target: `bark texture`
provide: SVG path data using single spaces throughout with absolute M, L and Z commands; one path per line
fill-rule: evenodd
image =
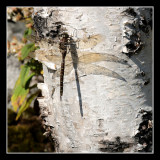
M 50 129 L 45 133 L 51 134 L 56 146 L 56 152 L 121 152 L 137 152 L 145 147 L 145 144 L 135 141 L 135 135 L 141 131 L 138 130 L 142 119 L 141 111 L 152 111 L 152 33 L 151 28 L 152 12 L 152 8 L 144 8 L 134 7 L 133 10 L 127 7 L 39 7 L 35 7 L 33 16 L 37 33 L 37 39 L 36 44 L 41 47 L 34 54 L 30 55 L 43 63 L 44 77 L 44 83 L 39 83 L 38 86 L 42 91 L 43 97 L 38 99 L 40 105 L 45 127 Z M 72 41 L 72 44 L 69 45 L 71 53 L 68 53 L 66 57 L 72 57 L 72 53 L 83 56 L 87 53 L 99 53 L 108 57 L 106 61 L 93 62 L 92 66 L 100 66 L 105 68 L 103 70 L 99 67 L 94 72 L 90 71 L 91 66 L 85 65 L 79 67 L 85 69 L 85 73 L 80 72 L 73 63 L 71 71 L 68 75 L 66 67 L 64 78 L 64 88 L 62 100 L 60 102 L 60 82 L 56 75 L 61 64 L 54 63 L 54 59 L 51 58 L 53 54 L 60 54 L 58 35 L 64 32 L 67 33 Z

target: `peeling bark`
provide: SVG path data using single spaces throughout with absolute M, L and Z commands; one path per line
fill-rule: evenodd
M 29 55 L 43 63 L 44 77 L 44 83 L 39 83 L 38 88 L 42 90 L 43 97 L 38 99 L 41 109 L 41 116 L 47 129 L 45 134 L 51 135 L 56 146 L 56 152 L 134 152 L 138 152 L 138 142 L 134 139 L 142 120 L 138 113 L 143 109 L 147 111 L 152 111 L 152 33 L 150 25 L 151 17 L 150 9 L 135 7 L 126 11 L 129 7 L 35 7 L 33 16 L 36 33 L 35 40 L 40 49 Z M 66 58 L 66 64 L 63 87 L 64 87 L 62 102 L 59 97 L 60 93 L 60 81 L 59 76 L 61 63 L 56 63 L 61 55 L 61 51 L 59 47 L 61 35 L 67 33 L 69 36 L 67 47 L 69 48 Z M 87 54 L 95 54 L 86 60 Z M 71 65 L 69 61 L 71 58 L 75 62 Z M 148 18 L 146 24 L 142 19 Z M 138 50 L 140 54 L 135 54 Z

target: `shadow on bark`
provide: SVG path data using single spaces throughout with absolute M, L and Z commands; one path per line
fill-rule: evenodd
M 76 44 L 72 38 L 71 37 L 71 41 L 74 43 L 70 45 L 70 50 L 72 58 L 73 59 L 75 59 L 76 56 L 76 61 L 75 61 L 73 62 L 73 66 L 75 71 L 75 75 L 77 90 L 78 94 L 79 102 L 80 109 L 81 117 L 83 117 L 83 113 L 82 102 L 81 92 L 79 80 L 78 75 L 77 68 L 79 67 L 77 66 L 78 62 L 78 59 L 77 48 Z M 76 64 L 75 62 L 76 62 L 77 62 Z

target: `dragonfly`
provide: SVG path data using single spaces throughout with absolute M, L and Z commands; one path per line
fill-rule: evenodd
M 62 38 L 59 43 L 59 47 L 60 53 L 55 53 L 54 51 L 50 50 L 50 54 L 46 53 L 46 51 L 39 49 L 38 51 L 37 49 L 35 53 L 30 54 L 31 57 L 36 57 L 40 61 L 51 62 L 55 64 L 57 66 L 61 66 L 56 70 L 55 75 L 56 77 L 60 77 L 60 100 L 62 100 L 63 92 L 63 87 L 64 75 L 68 75 L 74 68 L 77 77 L 81 77 L 78 74 L 78 70 L 86 75 L 91 75 L 89 74 L 98 75 L 103 75 L 119 79 L 125 81 L 126 81 L 124 78 L 117 73 L 107 68 L 94 64 L 92 63 L 103 61 L 114 62 L 119 63 L 130 66 L 129 65 L 126 60 L 120 58 L 114 55 L 109 54 L 105 53 L 100 53 L 84 51 L 77 51 L 77 47 L 75 43 L 68 43 L 68 37 L 69 38 L 67 34 L 64 34 Z M 83 45 L 83 48 L 96 45 L 96 41 L 91 41 L 94 43 L 88 42 L 90 41 L 86 42 L 83 41 L 83 43 L 80 42 L 81 45 Z M 68 54 L 67 49 L 68 44 L 69 44 L 69 52 L 72 54 Z

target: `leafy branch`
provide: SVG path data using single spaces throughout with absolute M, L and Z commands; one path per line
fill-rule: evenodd
M 35 88 L 37 88 L 37 83 L 31 86 L 32 78 L 35 76 L 41 75 L 42 71 L 42 64 L 36 60 L 33 59 L 28 57 L 29 52 L 33 52 L 37 49 L 39 49 L 39 47 L 34 45 L 36 44 L 34 43 L 28 43 L 28 36 L 30 36 L 34 31 L 33 25 L 33 21 L 31 18 L 31 8 L 22 8 L 8 7 L 8 12 L 9 16 L 12 21 L 20 21 L 22 20 L 26 22 L 26 26 L 27 28 L 25 31 L 21 42 L 18 42 L 18 41 L 15 36 L 12 41 L 7 43 L 7 48 L 8 53 L 14 53 L 18 54 L 18 59 L 24 63 L 25 64 L 21 65 L 21 69 L 20 74 L 15 84 L 12 95 L 11 99 L 11 103 L 13 107 L 13 110 L 17 113 L 16 120 L 18 120 L 21 115 L 30 105 L 33 100 L 37 97 L 40 92 L 40 90 L 36 89 L 36 91 L 35 92 Z M 15 19 L 15 16 L 19 16 L 17 17 Z

